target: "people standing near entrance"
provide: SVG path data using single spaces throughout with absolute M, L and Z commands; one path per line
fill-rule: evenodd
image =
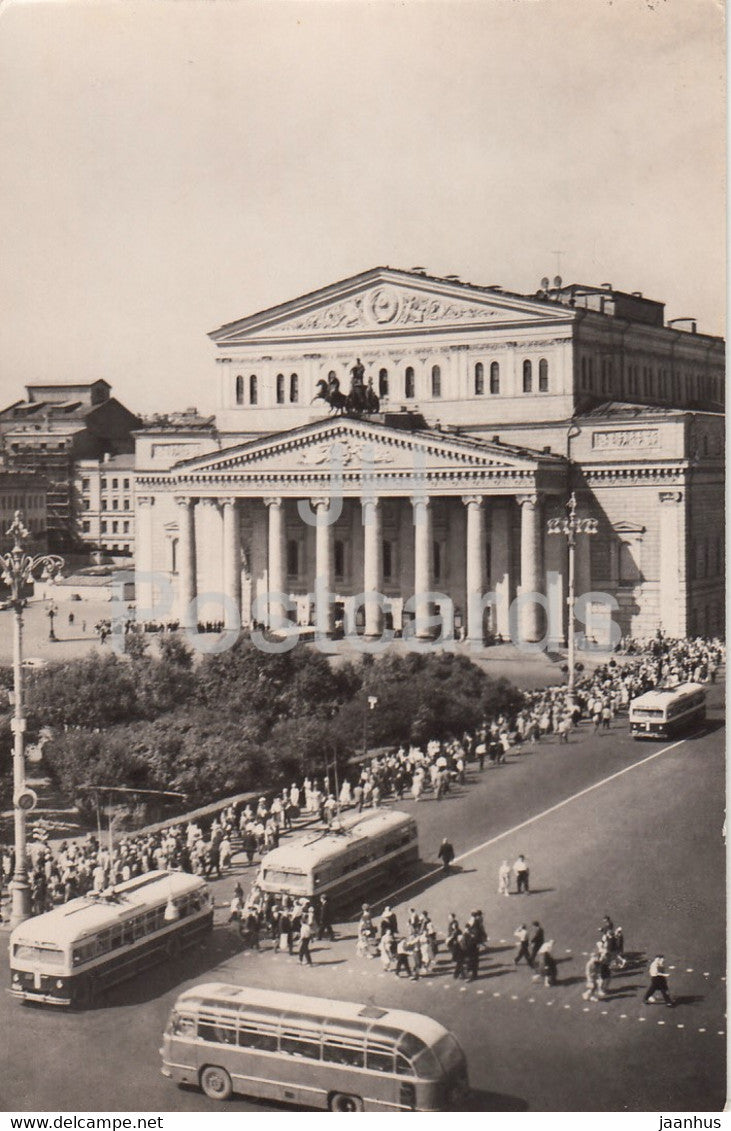
M 669 993 L 668 986 L 668 980 L 669 976 L 665 967 L 664 956 L 661 952 L 655 956 L 649 967 L 650 983 L 643 999 L 643 1004 L 653 1004 L 655 1000 L 654 994 L 659 993 L 668 1007 L 672 1007 L 674 1003 Z
M 515 874 L 518 894 L 525 893 L 529 893 L 529 867 L 524 855 L 520 854 L 513 867 Z

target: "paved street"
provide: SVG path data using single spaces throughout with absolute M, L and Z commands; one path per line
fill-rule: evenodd
M 567 749 L 551 741 L 513 759 L 509 765 L 473 773 L 467 786 L 440 802 L 402 803 L 417 812 L 423 861 L 433 862 L 440 838 L 448 834 L 456 847 L 459 867 L 447 878 L 429 876 L 397 897 L 400 925 L 409 907 L 428 908 L 441 932 L 451 909 L 463 920 L 475 906 L 483 910 L 491 944 L 477 983 L 454 982 L 447 963 L 417 983 L 382 973 L 379 961 L 355 958 L 354 924 L 343 925 L 336 943 L 316 943 L 312 971 L 268 949 L 262 954 L 241 953 L 222 906 L 212 942 L 200 951 L 115 990 L 103 1007 L 83 1015 L 23 1007 L 8 997 L 1 1004 L 3 1029 L 11 1034 L 0 1070 L 0 1102 L 9 1110 L 214 1110 L 216 1105 L 194 1090 L 180 1091 L 159 1075 L 158 1041 L 173 999 L 184 986 L 213 978 L 402 1006 L 430 1014 L 454 1030 L 467 1050 L 476 1110 L 721 1110 L 725 1099 L 724 812 L 724 731 L 721 725 L 721 688 L 713 688 L 710 732 L 675 744 L 633 743 L 622 721 L 607 735 L 591 736 L 585 724 Z M 639 960 L 613 979 L 609 1001 L 593 1003 L 582 1000 L 584 963 L 605 912 L 624 928 L 628 951 Z M 548 990 L 512 963 L 514 929 L 536 917 L 542 922 L 559 958 L 559 985 Z M 665 951 L 677 1008 L 641 1005 L 647 977 L 643 959 L 657 948 Z M 497 895 L 497 869 L 503 857 L 512 862 L 521 851 L 530 859 L 532 894 L 508 899 Z M 217 902 L 223 905 L 236 877 L 215 884 Z M 229 1110 L 264 1110 L 264 1105 L 236 1099 Z

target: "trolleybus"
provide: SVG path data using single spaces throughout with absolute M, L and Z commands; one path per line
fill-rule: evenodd
M 469 1092 L 465 1056 L 455 1036 L 431 1018 L 411 1012 L 229 984 L 211 983 L 189 988 L 178 997 L 166 1027 L 161 1052 L 163 1075 L 180 1084 L 198 1085 L 210 1099 L 225 1100 L 235 1093 L 339 1112 L 360 1111 L 453 1111 L 465 1104 Z
M 91 1005 L 101 991 L 166 958 L 173 958 L 212 929 L 213 907 L 207 884 L 200 877 L 180 872 L 158 870 L 131 879 L 101 893 L 82 896 L 20 924 L 10 935 L 11 994 L 26 1001 L 81 1007 Z
M 409 814 L 385 809 L 347 817 L 338 831 L 332 830 L 294 839 L 264 855 L 256 883 L 263 892 L 311 899 L 326 894 L 332 906 L 345 906 L 386 879 L 402 878 L 405 870 L 418 861 L 418 839 L 416 821 Z
M 631 701 L 629 710 L 630 732 L 635 739 L 671 737 L 704 721 L 706 716 L 706 691 L 700 683 L 686 683 L 671 689 L 657 688 L 647 692 Z

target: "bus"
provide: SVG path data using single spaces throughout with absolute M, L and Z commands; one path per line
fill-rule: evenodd
M 213 927 L 213 904 L 206 882 L 199 877 L 184 872 L 158 870 L 136 877 L 101 892 L 78 897 L 44 914 L 28 919 L 13 930 L 10 937 L 11 994 L 25 1001 L 81 1008 L 92 1006 L 103 990 L 163 960 L 176 958 L 182 950 L 202 939 Z
M 234 1093 L 338 1112 L 365 1111 L 454 1111 L 469 1099 L 466 1058 L 455 1036 L 432 1018 L 412 1012 L 223 983 L 209 983 L 190 988 L 179 996 L 171 1012 L 161 1047 L 162 1074 L 180 1085 L 197 1084 L 210 1099 L 224 1101 Z
M 385 879 L 400 880 L 406 870 L 418 861 L 418 836 L 415 818 L 406 813 L 389 810 L 375 810 L 364 814 L 352 815 L 344 820 L 339 828 L 295 839 L 263 855 L 256 885 L 263 892 L 310 899 L 326 894 L 332 907 L 347 905 Z
M 706 691 L 700 683 L 686 683 L 673 688 L 657 688 L 647 692 L 631 701 L 629 710 L 630 732 L 635 739 L 668 738 L 706 720 Z

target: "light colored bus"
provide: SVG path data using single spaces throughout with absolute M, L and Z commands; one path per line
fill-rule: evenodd
M 363 1111 L 453 1111 L 466 1102 L 469 1089 L 465 1056 L 456 1038 L 438 1022 L 418 1013 L 228 984 L 212 983 L 192 987 L 179 996 L 169 1018 L 162 1046 L 163 1074 L 180 1084 L 198 1084 L 210 1099 L 225 1100 L 236 1093 L 338 1112 Z
M 10 938 L 11 994 L 24 1000 L 78 1008 L 91 1005 L 103 990 L 166 958 L 175 958 L 183 948 L 194 944 L 213 928 L 213 906 L 207 884 L 200 877 L 178 871 L 153 871 L 126 881 L 104 892 L 78 897 L 44 914 L 26 920 L 13 931 Z
M 406 813 L 383 809 L 348 817 L 344 820 L 340 831 L 321 832 L 289 841 L 263 856 L 256 884 L 263 892 L 311 899 L 326 894 L 332 906 L 349 904 L 387 878 L 400 879 L 406 870 L 418 861 L 418 837 L 415 819 Z
M 630 732 L 634 738 L 667 738 L 688 729 L 706 720 L 706 691 L 700 683 L 686 683 L 673 688 L 657 688 L 647 692 L 631 701 L 629 710 Z

